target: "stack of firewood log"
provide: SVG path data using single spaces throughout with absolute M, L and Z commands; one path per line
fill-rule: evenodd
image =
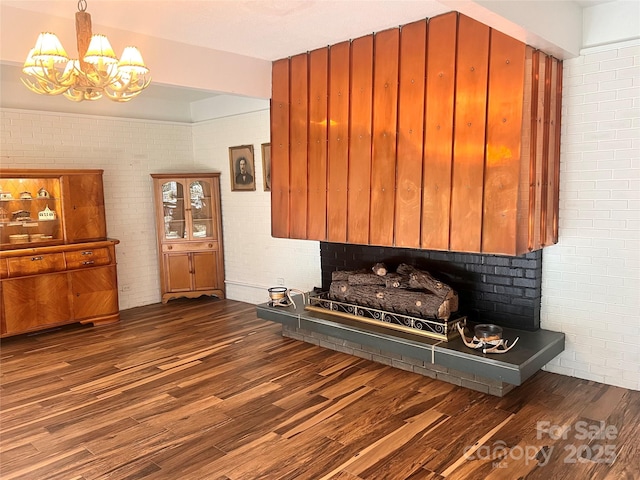
M 458 310 L 458 296 L 450 286 L 436 279 L 428 272 L 406 264 L 400 264 L 395 272 L 388 272 L 385 264 L 377 263 L 369 270 L 345 271 L 332 271 L 332 281 L 329 292 L 329 297 L 333 300 L 416 317 L 448 320 L 451 314 Z

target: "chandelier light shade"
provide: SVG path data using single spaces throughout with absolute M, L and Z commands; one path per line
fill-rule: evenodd
M 144 63 L 141 53 L 136 47 L 126 46 L 119 60 L 106 36 L 97 34 L 92 35 L 90 14 L 86 12 L 86 0 L 79 0 L 76 15 L 76 34 L 79 59 L 70 59 L 55 33 L 44 32 L 39 35 L 34 48 L 29 51 L 22 70 L 25 75 L 21 80 L 25 86 L 35 93 L 46 95 L 62 95 L 73 101 L 98 100 L 104 96 L 116 102 L 126 102 L 139 94 L 150 84 L 151 78 L 147 77 L 149 70 Z

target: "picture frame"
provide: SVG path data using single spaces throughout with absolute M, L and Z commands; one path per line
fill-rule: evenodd
M 261 146 L 261 150 L 263 166 L 263 174 L 264 192 L 271 192 L 271 147 L 270 143 L 263 143 Z
M 253 145 L 242 145 L 240 146 L 229 147 L 230 172 L 231 186 L 232 191 L 256 191 L 254 152 Z

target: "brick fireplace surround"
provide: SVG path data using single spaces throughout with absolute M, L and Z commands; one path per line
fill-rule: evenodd
M 380 262 L 385 263 L 390 271 L 394 271 L 399 263 L 406 263 L 430 272 L 433 276 L 451 286 L 459 294 L 460 313 L 467 316 L 471 322 L 493 323 L 501 326 L 527 330 L 537 330 L 540 325 L 540 314 L 542 267 L 542 251 L 538 250 L 521 256 L 504 256 L 461 253 L 321 242 L 322 290 L 328 290 L 331 282 L 331 273 L 335 270 L 353 270 L 363 268 L 369 269 L 375 263 Z
M 256 306 L 259 318 L 282 323 L 285 336 L 420 374 L 492 395 L 502 396 L 534 374 L 564 349 L 564 334 L 539 329 L 542 267 L 542 253 L 538 251 L 515 257 L 430 251 L 321 242 L 322 290 L 328 290 L 332 271 L 370 268 L 375 262 L 384 262 L 391 272 L 401 263 L 407 263 L 428 271 L 434 276 L 453 287 L 459 295 L 460 313 L 466 315 L 469 323 L 493 323 L 504 327 L 504 338 L 512 342 L 519 336 L 518 344 L 506 354 L 485 354 L 467 347 L 459 337 L 446 342 L 304 309 L 301 297 L 296 297 L 296 307 L 273 307 L 267 303 Z

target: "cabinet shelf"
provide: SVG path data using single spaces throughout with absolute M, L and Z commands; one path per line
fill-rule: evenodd
M 0 203 L 17 202 L 54 202 L 59 199 L 52 197 L 34 197 L 32 198 L 0 198 Z
M 25 227 L 29 227 L 31 228 L 40 226 L 40 224 L 53 224 L 59 221 L 58 219 L 53 219 L 51 220 L 42 220 L 23 222 L 14 221 L 8 222 L 0 222 L 0 227 L 13 227 L 18 226 Z
M 57 239 L 49 238 L 51 239 L 44 239 L 24 242 L 18 243 L 0 243 L 0 250 L 6 250 L 22 248 L 32 248 L 44 246 L 54 245 L 57 243 Z

